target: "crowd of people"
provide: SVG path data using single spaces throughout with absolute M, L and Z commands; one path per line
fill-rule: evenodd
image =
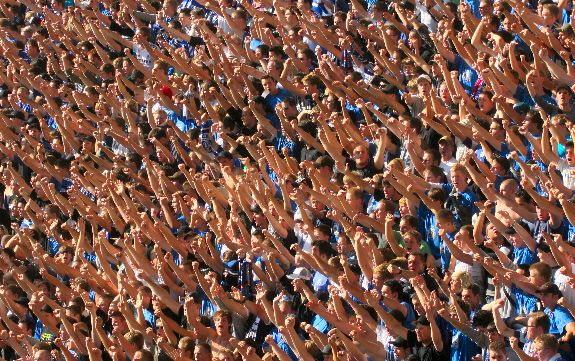
M 0 0 L 0 190 L 4 198 L 0 210 L 0 356 L 4 361 L 289 361 L 293 360 L 386 361 L 569 361 L 575 359 L 575 30 L 574 2 L 565 0 L 27 0 Z

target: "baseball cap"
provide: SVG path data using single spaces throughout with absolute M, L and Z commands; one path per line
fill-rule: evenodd
M 561 83 L 556 86 L 555 91 L 557 92 L 561 90 L 567 90 L 572 96 L 573 94 L 573 92 L 570 86 L 564 83 Z
M 407 340 L 401 337 L 399 337 L 390 343 L 393 345 L 393 346 L 403 348 L 407 348 L 412 346 Z
M 305 268 L 301 267 L 298 267 L 290 274 L 286 276 L 289 279 L 297 279 L 310 280 L 311 278 L 311 274 L 309 270 Z
M 551 282 L 547 282 L 538 289 L 537 293 L 542 294 L 549 294 L 556 295 L 560 297 L 562 297 L 562 293 L 558 286 L 555 284 Z
M 430 323 L 426 316 L 420 316 L 419 318 L 414 321 L 414 325 L 417 325 L 430 326 Z
M 444 143 L 448 143 L 453 144 L 453 141 L 451 137 L 449 136 L 444 136 L 440 138 L 438 142 L 439 144 Z
M 429 81 L 427 82 L 432 83 L 431 78 L 426 74 L 423 74 L 419 75 L 416 81 L 418 84 L 422 81 Z

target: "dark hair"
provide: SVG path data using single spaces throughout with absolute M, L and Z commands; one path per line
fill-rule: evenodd
M 472 320 L 472 326 L 475 328 L 479 327 L 486 328 L 489 324 L 493 322 L 493 315 L 491 311 L 481 310 L 479 310 L 475 312 L 475 313 Z
M 391 291 L 398 294 L 399 296 L 402 292 L 403 288 L 400 282 L 392 279 L 393 280 L 388 280 L 384 282 L 384 285 L 390 288 Z

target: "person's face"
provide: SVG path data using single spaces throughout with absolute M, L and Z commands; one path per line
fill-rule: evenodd
M 514 195 L 516 192 L 516 188 L 518 187 L 512 183 L 507 183 L 500 187 L 500 193 L 506 198 L 511 199 Z
M 499 232 L 494 225 L 490 223 L 487 228 L 487 230 L 486 234 L 488 239 L 493 240 L 499 238 L 500 234 Z
M 544 348 L 544 347 L 541 343 L 537 342 L 535 345 L 534 349 L 535 351 L 536 359 L 542 361 L 548 361 L 551 356 L 555 353 L 555 351 L 549 348 Z
M 61 140 L 55 137 L 51 143 L 51 146 L 53 150 L 61 154 L 65 153 L 64 152 L 64 147 Z
M 262 80 L 262 85 L 265 91 L 270 92 L 268 93 L 274 94 L 276 91 L 277 90 L 275 82 L 272 79 L 266 78 Z
M 491 167 L 491 171 L 496 175 L 502 176 L 505 172 L 505 170 L 501 164 L 496 161 L 494 161 Z
M 457 171 L 453 171 L 455 172 L 451 172 L 451 181 L 454 187 L 459 190 L 464 189 L 467 187 L 466 176 L 463 172 Z
M 257 121 L 255 117 L 251 111 L 247 107 L 243 109 L 241 119 L 244 126 L 248 128 L 252 128 L 256 125 Z
M 312 196 L 310 199 L 311 207 L 314 211 L 319 212 L 323 211 L 325 209 L 325 205 Z
M 83 140 L 82 145 L 82 149 L 83 153 L 90 153 L 94 152 L 95 148 L 95 144 L 92 142 L 88 140 Z
M 540 327 L 536 327 L 535 324 L 535 319 L 532 317 L 530 317 L 527 322 L 526 338 L 531 341 L 535 340 L 536 337 L 540 336 L 543 332 L 543 331 Z
M 426 182 L 433 183 L 441 183 L 441 176 L 435 176 L 434 173 L 429 170 L 425 170 L 424 173 L 424 178 Z
M 490 350 L 489 353 L 489 360 L 492 361 L 505 361 L 507 360 L 507 356 L 504 352 L 500 351 L 494 351 Z
M 541 15 L 543 19 L 545 27 L 546 26 L 551 26 L 557 21 L 557 17 L 554 15 L 552 13 L 547 7 L 544 7 L 541 12 Z
M 346 200 L 354 210 L 361 210 L 363 207 L 362 203 L 362 199 L 360 197 L 356 197 L 355 195 L 350 192 L 347 192 L 346 195 Z
M 538 295 L 540 296 L 539 297 L 543 306 L 547 308 L 554 308 L 557 304 L 558 298 L 559 297 L 551 293 L 542 293 Z
M 439 94 L 441 99 L 445 104 L 449 104 L 452 102 L 448 86 L 447 85 L 444 81 L 440 86 L 439 90 Z
M 389 27 L 386 27 L 385 31 L 387 36 L 391 37 L 396 43 L 399 39 L 399 32 L 393 28 Z
M 378 219 L 384 219 L 388 213 L 385 208 L 385 206 L 384 202 L 379 202 L 374 212 L 375 218 Z
M 546 221 L 550 218 L 550 214 L 548 210 L 545 209 L 538 206 L 537 208 L 536 206 L 536 212 L 538 220 L 542 221 Z
M 396 292 L 393 292 L 391 288 L 389 286 L 385 285 L 383 285 L 382 289 L 381 287 L 382 293 L 382 295 L 385 297 L 393 299 L 397 299 L 398 296 Z
M 455 238 L 455 241 L 462 245 L 465 244 L 466 241 L 469 240 L 470 236 L 466 230 L 462 229 L 458 231 L 454 238 Z
M 448 141 L 442 141 L 438 144 L 438 148 L 441 155 L 443 159 L 449 159 L 452 157 L 453 151 L 453 145 Z
M 474 294 L 470 289 L 463 289 L 461 296 L 463 301 L 467 302 L 469 304 L 473 307 L 477 307 L 479 303 L 479 295 Z
M 296 106 L 286 101 L 283 101 L 281 104 L 281 108 L 284 115 L 285 116 L 289 118 L 291 117 L 295 117 L 299 114 L 298 113 Z
M 558 91 L 556 95 L 557 102 L 560 108 L 561 107 L 562 108 L 569 104 L 570 104 L 571 99 L 571 95 L 569 91 L 568 90 L 563 88 Z
M 383 187 L 384 195 L 385 199 L 389 200 L 393 200 L 397 194 L 397 192 L 394 187 L 390 184 L 385 184 Z
M 65 264 L 69 264 L 71 262 L 72 258 L 72 254 L 70 252 L 66 251 L 61 253 L 61 258 L 60 256 L 61 261 Z
M 384 287 L 384 280 L 382 276 L 381 278 L 381 275 L 373 273 L 372 282 L 375 288 L 375 289 L 380 290 Z
M 481 93 L 478 97 L 477 101 L 479 109 L 483 112 L 486 113 L 490 112 L 493 108 L 493 103 L 492 101 L 487 94 Z
M 164 124 L 166 121 L 166 115 L 162 112 L 155 112 L 153 115 L 154 123 L 156 126 L 160 126 Z
M 422 271 L 423 264 L 421 262 L 420 258 L 416 256 L 412 256 L 410 255 L 408 259 L 408 268 L 409 270 L 417 273 L 421 273 Z
M 340 237 L 342 236 L 338 237 L 336 246 L 339 254 L 344 254 L 348 253 L 351 249 L 351 244 L 346 241 L 348 240 L 344 237 Z
M 369 154 L 366 148 L 362 146 L 358 146 L 354 149 L 353 154 L 353 156 L 357 165 L 362 166 L 363 166 L 367 165 L 369 158 Z
M 430 83 L 426 80 L 422 80 L 417 83 L 418 91 L 421 96 L 427 96 L 430 94 L 432 87 L 431 83 Z
M 408 222 L 404 219 L 401 219 L 399 225 L 399 231 L 402 233 L 404 233 L 410 230 L 411 228 L 411 227 Z
M 33 361 L 50 361 L 51 359 L 51 355 L 49 351 L 47 350 L 37 350 L 36 352 L 35 350 Z
M 17 91 L 16 95 L 17 95 L 19 101 L 23 102 L 27 101 L 28 93 L 28 91 L 27 90 L 23 88 L 19 88 Z
M 304 90 L 307 95 L 311 95 L 315 93 L 318 93 L 319 91 L 316 85 L 311 83 L 307 81 L 303 81 L 303 84 Z
M 566 159 L 569 165 L 571 166 L 575 164 L 575 149 L 572 147 L 567 147 L 566 150 Z
M 229 327 L 230 325 L 228 319 L 225 317 L 216 317 L 218 318 L 214 318 L 214 324 L 218 335 L 221 335 L 229 331 Z
M 170 1 L 165 1 L 162 8 L 166 15 L 166 16 L 171 17 L 175 15 L 177 8 L 178 7 L 174 6 L 174 3 Z
M 498 124 L 494 122 L 492 122 L 489 129 L 490 134 L 497 139 L 497 140 L 502 141 L 506 138 L 506 133 L 504 129 Z
M 197 345 L 194 350 L 194 361 L 212 361 L 211 358 L 211 353 L 203 347 L 198 345 Z
M 35 127 L 31 127 L 27 129 L 27 131 L 28 135 L 32 137 L 34 139 L 39 140 L 40 138 L 41 133 L 40 129 L 39 129 Z
M 423 153 L 422 162 L 425 167 L 429 167 L 433 165 L 436 165 L 435 162 L 433 155 L 429 152 L 425 152 Z
M 121 328 L 121 327 L 124 322 L 123 316 L 119 316 L 112 316 L 111 318 L 111 322 L 112 326 L 115 330 L 117 328 Z
M 399 206 L 399 210 L 400 214 L 402 217 L 406 215 L 410 214 L 410 210 L 408 205 L 404 202 L 400 202 Z M 407 231 L 408 230 L 410 229 L 409 225 L 405 222 L 404 221 L 405 225 Z M 400 221 L 400 231 L 401 233 L 402 224 Z
M 417 240 L 412 236 L 407 236 L 405 237 L 404 238 L 405 250 L 408 252 L 413 252 L 419 249 L 419 245 Z
M 428 343 L 431 337 L 431 330 L 429 326 L 426 326 L 418 324 L 417 326 L 416 324 L 415 330 L 416 336 L 418 341 L 424 343 Z
M 320 240 L 324 241 L 328 239 L 328 237 L 318 229 L 317 228 L 313 230 L 313 239 L 316 240 Z
M 481 15 L 481 17 L 485 17 L 489 15 L 493 12 L 493 5 L 492 5 L 487 2 L 482 2 L 480 3 L 479 4 L 479 12 Z

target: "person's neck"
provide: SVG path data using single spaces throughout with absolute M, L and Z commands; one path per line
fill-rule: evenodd
M 467 188 L 469 186 L 465 185 L 464 186 L 456 187 L 455 190 L 459 193 L 460 193 L 464 192 Z

